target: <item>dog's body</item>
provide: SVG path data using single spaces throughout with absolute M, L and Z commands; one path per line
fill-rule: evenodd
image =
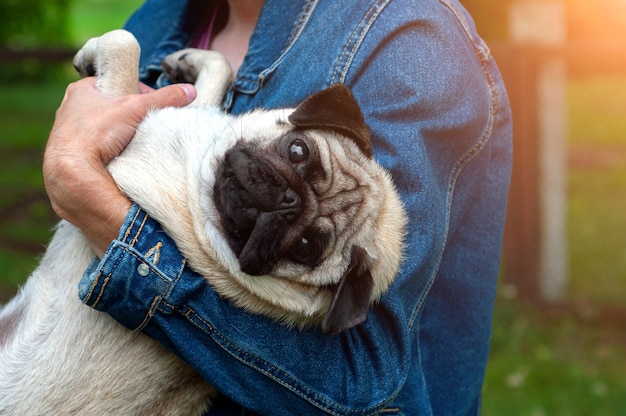
M 260 111 L 238 117 L 225 115 L 216 108 L 231 77 L 226 61 L 207 52 L 184 51 L 166 60 L 165 67 L 172 74 L 191 71 L 199 94 L 194 106 L 182 109 L 165 109 L 153 112 L 143 122 L 129 147 L 108 168 L 121 190 L 163 225 L 191 266 L 208 280 L 217 293 L 243 308 L 295 326 L 321 325 L 325 333 L 335 333 L 364 321 L 368 306 L 386 290 L 396 273 L 400 261 L 404 220 L 401 205 L 387 174 L 371 160 L 366 129 L 351 103 L 334 103 L 346 111 L 354 110 L 354 121 L 345 122 L 315 114 L 315 107 L 333 103 L 338 94 L 345 99 L 343 89 L 330 89 L 313 97 L 294 110 Z M 84 306 L 76 299 L 77 283 L 94 256 L 81 232 L 67 222 L 61 222 L 41 263 L 15 298 L 0 313 L 0 414 L 200 414 L 209 406 L 213 390 L 193 370 L 147 337 L 127 331 L 107 316 Z M 138 49 L 131 35 L 117 30 L 87 44 L 74 60 L 83 71 L 93 65 L 98 75 L 97 87 L 106 94 L 119 97 L 136 91 Z M 253 183 L 257 175 L 264 182 Z

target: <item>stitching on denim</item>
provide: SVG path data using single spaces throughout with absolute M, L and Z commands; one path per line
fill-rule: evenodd
M 282 62 L 300 36 L 303 32 L 310 19 L 311 16 L 318 3 L 318 0 L 308 0 L 304 6 L 296 21 L 296 23 L 287 43 L 287 45 L 274 63 L 259 74 L 258 79 L 259 84 L 257 90 L 263 85 L 265 78 L 277 68 Z
M 268 367 L 273 368 L 270 364 L 256 357 L 252 356 L 246 352 L 235 346 L 215 330 L 214 327 L 203 318 L 194 310 L 188 307 L 184 315 L 189 319 L 191 323 L 209 336 L 224 350 L 236 359 L 246 365 L 256 370 L 282 385 L 288 388 L 295 393 L 306 399 L 308 398 L 303 395 L 295 388 L 281 379 L 277 378 L 266 370 L 250 362 L 253 360 L 264 364 Z M 247 361 L 244 356 L 249 357 Z
M 299 37 L 303 29 L 307 23 L 315 7 L 317 6 L 318 0 L 307 0 L 296 20 L 294 27 L 288 39 L 287 46 L 283 52 L 284 53 Z
M 134 332 L 140 332 L 147 324 L 154 315 L 154 311 L 157 307 L 160 302 L 161 298 L 161 295 L 157 295 L 159 296 L 155 296 L 149 308 L 147 313 L 142 321 L 133 331 Z
M 137 210 L 133 218 L 130 222 L 129 226 L 126 229 L 124 236 L 121 241 L 125 243 L 128 237 L 131 232 L 135 222 L 137 219 L 141 211 L 142 210 Z
M 186 264 L 186 258 L 182 258 L 180 266 L 175 278 L 169 283 L 165 292 L 161 294 L 161 303 L 162 303 L 174 310 L 176 306 L 166 301 L 166 299 L 169 299 L 172 293 L 182 277 Z
M 168 298 L 176 284 L 180 279 L 186 263 L 185 259 L 181 262 L 181 266 L 177 275 L 176 279 L 173 280 L 162 274 L 162 273 L 158 268 L 151 266 L 149 262 L 143 262 L 141 256 L 132 251 L 130 247 L 125 247 L 124 252 L 132 257 L 136 260 L 148 265 L 153 275 L 159 278 L 162 282 L 166 284 L 166 290 L 158 294 L 153 300 L 146 315 L 138 327 L 132 331 L 140 332 L 154 315 L 154 312 L 163 298 Z M 120 256 L 115 264 L 112 268 L 112 271 L 116 269 L 119 263 L 124 256 Z M 112 273 L 108 275 L 111 276 Z M 101 292 L 105 289 L 103 288 Z
M 374 2 L 366 12 L 362 19 L 355 27 L 343 49 L 332 76 L 330 85 L 338 82 L 343 83 L 345 79 L 357 52 L 369 30 L 380 14 L 391 0 L 379 0 Z
M 98 285 L 100 279 L 103 273 L 99 272 L 98 272 L 91 285 L 90 289 L 87 294 L 84 301 L 83 300 L 83 304 L 89 304 L 95 290 Z
M 96 307 L 100 301 L 108 284 L 110 280 L 110 275 L 107 275 L 107 276 L 103 281 L 102 285 L 98 293 L 98 295 L 92 306 L 92 307 Z
M 134 246 L 137 242 L 148 218 L 148 214 L 144 214 L 142 221 L 133 238 L 129 244 L 130 247 L 134 247 Z
M 214 330 L 213 326 L 209 322 L 205 320 L 196 312 L 191 307 L 186 307 L 185 313 L 183 311 L 183 316 L 187 317 L 191 323 L 207 335 L 211 336 L 211 334 Z M 204 326 L 200 325 L 193 319 L 191 319 L 192 315 L 196 319 L 201 322 Z
M 146 264 L 153 273 L 155 275 L 163 282 L 167 284 L 169 284 L 173 282 L 173 280 L 169 278 L 165 275 L 157 268 L 150 264 L 150 262 L 144 262 L 144 261 L 141 255 L 129 249 L 125 249 L 127 253 L 136 259 L 136 260 Z
M 336 404 L 327 398 L 322 396 L 297 382 L 298 381 L 288 374 L 264 360 L 252 355 L 233 344 L 216 330 L 212 325 L 199 315 L 193 308 L 186 306 L 186 310 L 182 313 L 190 322 L 193 325 L 206 334 L 212 339 L 225 351 L 240 362 L 266 376 L 281 385 L 287 388 L 294 393 L 325 412 L 332 415 L 350 414 L 369 415 L 374 415 L 379 413 L 382 403 L 369 409 L 364 414 L 362 410 L 353 410 L 341 407 L 339 411 L 335 410 Z
M 168 313 L 171 311 L 176 309 L 176 305 L 173 304 L 164 299 L 163 298 L 160 302 L 160 304 L 166 307 L 170 310 L 160 309 L 160 310 L 166 313 Z
M 239 348 L 231 343 L 217 331 L 213 331 L 214 338 L 217 343 L 232 356 L 244 364 L 255 369 L 279 384 L 286 387 L 294 393 L 314 404 L 321 409 L 330 414 L 336 415 L 338 414 L 328 406 L 332 403 L 327 399 L 319 396 L 314 392 L 310 392 L 308 396 L 305 392 L 307 389 L 296 386 L 295 380 L 289 375 L 264 360 L 254 356 Z M 279 377 L 278 374 L 281 374 L 283 378 Z M 254 362 L 260 363 L 255 365 Z
M 463 14 L 461 10 L 453 3 L 449 0 L 439 0 L 443 5 L 451 11 L 465 32 L 467 37 L 471 40 L 476 52 L 478 52 L 479 58 L 482 60 L 490 55 L 490 50 L 488 46 L 481 38 L 477 38 L 473 36 L 473 31 L 469 28 L 469 23 Z
M 419 376 L 421 379 L 422 385 L 426 387 L 428 386 L 425 375 L 424 371 L 421 371 L 422 368 L 423 370 L 422 359 L 421 343 L 417 342 L 418 355 L 419 359 L 419 368 L 420 366 Z M 427 408 L 429 411 L 428 416 L 432 416 L 432 405 L 430 399 L 430 394 L 423 394 L 423 397 L 427 404 Z M 417 326 L 415 329 L 419 338 L 419 334 L 421 327 L 421 319 L 417 321 Z M 421 306 L 416 309 L 418 312 L 421 308 Z M 410 326 L 413 324 L 411 322 Z
M 490 71 L 487 67 L 489 62 L 489 56 L 485 54 L 485 50 L 477 45 L 474 38 L 470 34 L 464 20 L 456 9 L 451 4 L 444 0 L 440 0 L 441 4 L 448 8 L 455 18 L 464 29 L 469 40 L 473 47 L 482 69 L 488 89 L 489 95 L 490 110 L 489 117 L 482 134 L 472 147 L 455 163 L 449 177 L 446 204 L 446 223 L 443 240 L 440 247 L 436 266 L 431 276 L 420 300 L 409 322 L 409 331 L 413 326 L 420 311 L 434 282 L 442 260 L 445 247 L 448 237 L 452 204 L 456 183 L 465 166 L 478 155 L 490 140 L 495 122 L 496 116 L 501 104 L 497 90 L 497 86 Z
M 161 241 L 160 240 L 157 244 L 148 250 L 145 255 L 146 259 L 149 259 L 156 266 L 157 266 L 160 260 L 161 255 L 160 251 L 163 245 Z
M 93 291 L 97 288 L 99 280 L 102 276 L 102 271 L 99 271 L 97 276 L 93 283 L 92 288 L 89 293 L 89 297 L 85 299 L 83 303 L 88 305 L 93 308 L 97 305 L 97 302 L 92 304 L 88 303 L 93 295 Z M 113 272 L 118 266 L 121 261 L 123 254 L 117 257 L 117 259 L 111 268 L 111 273 L 108 274 L 108 276 L 111 276 Z M 99 301 L 103 293 L 103 289 L 100 289 L 100 294 L 97 298 L 97 301 Z M 129 251 L 125 248 L 123 248 L 123 251 Z

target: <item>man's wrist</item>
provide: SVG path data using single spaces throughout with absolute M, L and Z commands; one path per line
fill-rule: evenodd
M 89 164 L 75 165 L 69 166 L 61 164 L 57 166 L 66 166 L 62 169 L 58 169 L 58 175 L 54 177 L 54 183 L 48 189 L 50 199 L 54 209 L 60 217 L 73 224 L 81 230 L 96 253 L 100 258 L 104 254 L 110 243 L 117 237 L 118 233 L 131 206 L 131 202 L 121 192 L 104 166 L 99 163 Z
M 96 182 L 88 185 L 83 190 L 85 210 L 74 218 L 74 224 L 82 230 L 97 256 L 101 258 L 104 254 L 112 241 L 117 238 L 119 231 L 132 204 L 130 200 L 124 196 L 108 173 L 104 172 L 105 176 Z M 72 222 L 72 218 L 68 221 Z

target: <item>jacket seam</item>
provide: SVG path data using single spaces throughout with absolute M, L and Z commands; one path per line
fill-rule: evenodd
M 419 312 L 423 306 L 433 285 L 440 266 L 449 236 L 449 232 L 452 203 L 454 196 L 457 181 L 464 169 L 484 148 L 489 141 L 491 137 L 495 123 L 496 114 L 500 106 L 500 102 L 497 91 L 497 87 L 487 66 L 488 61 L 485 57 L 483 49 L 479 47 L 467 31 L 464 21 L 447 2 L 440 0 L 444 7 L 448 8 L 455 18 L 464 29 L 467 36 L 480 63 L 489 95 L 489 116 L 482 133 L 477 140 L 460 158 L 454 165 L 448 179 L 448 186 L 446 200 L 446 217 L 444 235 L 443 239 L 438 250 L 439 254 L 436 265 L 428 281 L 426 288 L 409 322 L 409 331 L 413 326 Z
M 104 282 L 102 282 L 102 286 L 98 289 L 101 283 L 101 280 L 103 276 L 103 272 L 101 269 L 96 275 L 88 293 L 83 302 L 84 304 L 88 305 L 92 308 L 96 308 L 102 297 L 102 295 L 108 283 L 113 272 L 118 266 L 121 262 L 124 255 L 123 251 L 117 258 L 113 265 L 111 269 L 111 273 L 106 276 Z M 94 295 L 97 295 L 95 301 L 93 298 Z M 127 249 L 122 248 L 124 252 Z
M 367 409 L 348 409 L 313 391 L 300 383 L 290 375 L 283 370 L 260 358 L 247 352 L 233 344 L 192 308 L 185 305 L 185 310 L 181 312 L 191 323 L 211 338 L 220 348 L 245 365 L 257 371 L 281 385 L 319 409 L 329 414 L 338 416 L 345 415 L 362 415 L 366 416 L 378 414 L 385 404 L 380 403 Z
M 364 39 L 377 18 L 391 0 L 376 0 L 366 12 L 361 20 L 355 27 L 351 34 L 342 51 L 333 73 L 330 84 L 340 83 L 344 83 L 348 72 L 357 53 Z
M 126 229 L 123 238 L 120 240 L 125 243 L 130 235 L 133 226 L 136 221 L 141 213 L 141 209 L 137 209 L 132 219 Z
M 430 291 L 434 283 L 439 270 L 449 235 L 450 222 L 452 202 L 457 181 L 466 166 L 485 148 L 486 144 L 490 141 L 495 123 L 496 115 L 500 106 L 500 102 L 498 88 L 488 67 L 489 55 L 488 50 L 483 49 L 478 47 L 469 35 L 464 20 L 460 18 L 454 10 L 450 10 L 464 28 L 478 58 L 480 63 L 489 93 L 490 110 L 489 117 L 482 134 L 478 140 L 455 164 L 449 177 L 446 206 L 446 222 L 444 236 L 439 251 L 439 255 L 436 266 L 431 275 L 422 296 L 417 305 L 409 322 L 408 328 L 410 332 L 417 321 L 417 329 L 418 339 L 421 328 L 421 320 L 417 319 L 422 309 Z M 432 415 L 432 407 L 429 399 L 429 395 L 425 395 L 425 398 L 428 402 L 429 414 Z M 419 352 L 421 343 L 418 341 L 418 355 L 420 362 L 420 367 L 422 367 L 422 356 Z M 423 372 L 421 372 L 422 383 L 427 389 L 428 385 Z M 446 6 L 449 5 L 442 0 L 439 0 Z
M 265 80 L 269 74 L 273 73 L 282 62 L 293 46 L 300 37 L 308 23 L 318 3 L 318 0 L 308 0 L 304 6 L 297 20 L 292 33 L 289 38 L 287 45 L 278 58 L 267 68 L 260 73 L 257 79 L 258 83 L 257 90 L 263 86 Z

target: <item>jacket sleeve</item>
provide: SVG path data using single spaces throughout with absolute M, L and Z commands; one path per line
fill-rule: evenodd
M 407 23 L 397 30 L 372 30 L 351 48 L 357 55 L 347 56 L 338 79 L 351 87 L 373 131 L 375 156 L 392 174 L 409 215 L 404 263 L 394 285 L 370 311 L 366 323 L 329 338 L 316 329 L 298 331 L 236 308 L 218 296 L 203 278 L 190 269 L 160 225 L 138 207 L 134 207 L 119 235 L 100 262 L 94 262 L 80 284 L 81 298 L 92 307 L 106 312 L 130 329 L 147 333 L 195 368 L 213 386 L 248 409 L 263 414 L 306 414 L 327 413 L 339 415 L 376 414 L 401 396 L 419 403 L 411 407 L 411 414 L 463 414 L 459 411 L 433 411 L 434 390 L 443 409 L 455 407 L 454 395 L 474 401 L 478 398 L 488 349 L 491 307 L 497 269 L 510 157 L 507 139 L 510 132 L 506 101 L 486 50 L 476 48 L 465 32 L 468 28 L 454 20 L 454 13 L 444 11 L 435 22 L 425 18 Z M 403 16 L 407 11 L 391 8 L 396 2 L 391 2 L 385 16 Z M 454 2 L 422 2 L 433 7 Z M 409 377 L 411 389 L 402 389 Z
M 105 311 L 130 330 L 144 332 L 154 338 L 191 365 L 207 380 L 225 395 L 235 399 L 245 407 L 263 414 L 278 414 L 277 409 L 288 409 L 291 414 L 376 414 L 401 387 L 405 375 L 399 373 L 398 363 L 408 358 L 405 335 L 394 323 L 393 312 L 382 306 L 380 315 L 357 328 L 336 336 L 327 337 L 316 329 L 301 331 L 287 328 L 263 317 L 249 314 L 220 299 L 203 278 L 186 266 L 174 243 L 162 230 L 160 226 L 135 204 L 129 213 L 118 239 L 113 242 L 101 261 L 94 261 L 80 282 L 79 290 L 81 301 L 98 310 Z

